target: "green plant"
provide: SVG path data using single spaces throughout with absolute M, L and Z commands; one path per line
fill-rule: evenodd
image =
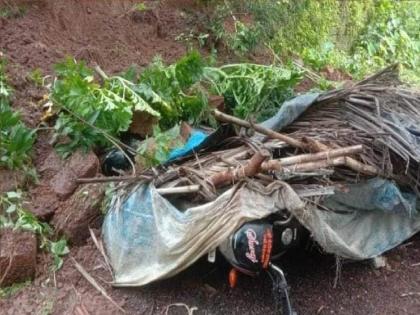
M 16 283 L 12 284 L 11 286 L 0 288 L 0 299 L 5 299 L 10 297 L 14 295 L 19 291 L 25 287 L 29 286 L 31 282 L 29 281 L 24 281 L 26 282 Z
M 3 4 L 0 8 L 0 17 L 5 18 L 17 18 L 21 17 L 25 14 L 27 10 L 26 7 L 17 5 L 13 5 L 6 3 L 7 4 Z
M 352 47 L 352 72 L 362 75 L 369 71 L 371 71 L 397 61 L 401 63 L 410 69 L 418 69 L 419 64 L 420 42 L 420 35 L 418 31 L 418 21 L 420 18 L 420 4 L 409 1 L 405 2 L 386 0 L 378 0 L 375 4 L 375 13 L 371 18 L 369 23 L 361 34 Z
M 110 142 L 106 135 L 115 136 L 128 129 L 131 122 L 133 110 L 143 111 L 157 117 L 161 116 L 144 99 L 140 93 L 146 94 L 152 100 L 160 100 L 157 95 L 145 88 L 139 87 L 130 81 L 118 76 L 105 79 L 102 86 L 95 82 L 92 71 L 85 66 L 83 62 L 78 63 L 70 58 L 56 66 L 57 78 L 51 92 L 51 98 L 61 111 L 54 126 L 56 137 L 66 138 L 56 145 L 56 150 L 65 157 L 77 148 L 89 149 L 94 146 L 109 146 Z
M 259 44 L 263 43 L 263 40 L 266 30 L 263 30 L 259 22 L 253 20 L 245 22 L 241 20 L 242 16 L 249 16 L 249 10 L 244 10 L 242 2 L 238 1 L 226 1 L 219 3 L 215 2 L 214 8 L 208 18 L 202 25 L 207 32 L 206 42 L 213 41 L 213 46 L 217 46 L 221 43 L 231 52 L 242 57 L 252 52 Z M 233 26 L 232 30 L 228 25 L 232 20 Z M 238 11 L 238 15 L 234 12 Z
M 23 168 L 28 171 L 29 170 L 28 166 L 30 163 L 30 151 L 35 139 L 35 131 L 28 128 L 21 122 L 19 113 L 13 111 L 9 104 L 12 91 L 11 90 L 7 83 L 7 78 L 5 72 L 5 67 L 6 63 L 4 59 L 0 59 L 0 127 L 0 167 L 2 166 L 13 169 Z
M 206 98 L 199 86 L 198 86 L 203 74 L 203 70 L 206 62 L 197 51 L 192 51 L 184 57 L 174 64 L 165 66 L 160 58 L 156 58 L 153 63 L 142 72 L 140 76 L 140 84 L 147 87 L 161 97 L 161 102 L 153 102 L 154 105 L 161 114 L 160 127 L 164 130 L 170 128 L 182 120 L 193 123 L 203 110 L 207 104 Z
M 40 68 L 36 68 L 29 73 L 28 78 L 37 86 L 43 86 L 43 80 L 44 82 L 42 70 Z
M 77 148 L 89 149 L 94 146 L 106 147 L 111 143 L 109 137 L 115 137 L 128 129 L 131 122 L 133 111 L 147 112 L 158 119 L 161 130 L 166 131 L 182 121 L 196 124 L 202 121 L 209 121 L 208 99 L 209 93 L 224 96 L 227 103 L 236 114 L 244 118 L 256 112 L 259 120 L 273 114 L 284 100 L 292 95 L 292 87 L 298 82 L 300 75 L 298 71 L 282 67 L 251 64 L 236 64 L 214 67 L 196 51 L 192 51 L 172 65 L 166 65 L 158 57 L 138 76 L 134 73 L 127 73 L 122 76 L 108 77 L 102 73 L 103 85 L 96 83 L 92 71 L 85 66 L 70 59 L 56 67 L 58 76 L 52 89 L 51 98 L 61 111 L 55 124 L 57 139 L 64 139 L 56 145 L 58 151 L 66 156 Z
M 232 33 L 226 35 L 226 42 L 229 49 L 240 56 L 242 56 L 250 52 L 259 44 L 261 35 L 258 27 L 250 25 L 247 25 L 236 19 L 234 22 L 235 31 Z
M 26 210 L 23 206 L 23 196 L 21 191 L 13 191 L 0 195 L 0 228 L 10 228 L 30 231 L 38 235 L 40 242 L 40 248 L 47 250 L 53 256 L 53 270 L 55 271 L 61 268 L 63 261 L 63 256 L 67 254 L 69 250 L 65 239 L 61 239 L 57 241 L 53 241 L 49 238 L 53 235 L 53 230 L 47 223 L 41 222 L 31 213 Z
M 135 4 L 134 9 L 135 7 L 135 10 L 142 12 L 147 10 L 150 8 L 145 4 L 147 3 L 142 2 L 138 2 L 140 3 Z
M 219 68 L 206 68 L 206 78 L 211 84 L 213 92 L 218 95 L 223 95 L 228 106 L 233 110 L 234 114 L 242 118 L 253 116 L 258 122 L 274 115 L 285 100 L 293 95 L 293 87 L 299 82 L 301 75 L 299 71 L 276 66 L 269 66 L 254 64 L 232 64 L 223 66 Z

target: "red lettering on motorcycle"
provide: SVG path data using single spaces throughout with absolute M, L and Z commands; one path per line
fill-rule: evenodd
M 258 263 L 258 258 L 257 260 L 256 254 L 255 245 L 259 245 L 259 243 L 257 240 L 256 232 L 252 229 L 247 229 L 246 234 L 248 242 L 248 252 L 246 252 L 246 256 L 250 261 L 254 263 Z

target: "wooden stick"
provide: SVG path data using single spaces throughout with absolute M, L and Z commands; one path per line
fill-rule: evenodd
M 71 257 L 73 263 L 76 268 L 85 279 L 97 290 L 107 299 L 119 310 L 124 313 L 126 313 L 126 311 L 120 306 L 109 296 L 104 288 L 100 285 L 97 282 L 73 257 Z
M 312 162 L 327 159 L 331 159 L 335 158 L 349 155 L 359 153 L 363 151 L 363 145 L 355 145 L 341 148 L 324 151 L 312 154 L 305 154 L 283 158 L 278 160 L 269 160 L 265 162 L 261 165 L 262 170 L 280 170 L 284 167 L 287 166 L 301 163 Z
M 269 155 L 259 151 L 256 152 L 245 166 L 241 166 L 232 170 L 227 170 L 216 174 L 210 177 L 210 182 L 216 187 L 222 186 L 226 184 L 232 183 L 240 180 L 246 177 L 251 177 L 258 173 L 261 167 L 261 165 L 268 156 Z
M 290 145 L 301 149 L 305 149 L 305 144 L 300 141 L 286 135 L 279 133 L 267 128 L 255 124 L 255 125 L 245 120 L 240 119 L 236 117 L 222 113 L 216 109 L 212 111 L 216 119 L 223 122 L 231 123 L 247 128 L 253 128 L 254 130 L 271 138 L 280 140 L 285 142 Z
M 121 181 L 139 180 L 142 179 L 148 180 L 152 179 L 146 176 L 140 175 L 138 176 L 118 176 L 102 177 L 84 178 L 80 178 L 76 179 L 76 183 L 78 184 L 99 183 L 103 183 Z

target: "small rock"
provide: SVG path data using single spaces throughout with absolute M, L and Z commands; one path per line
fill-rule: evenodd
M 52 220 L 52 223 L 55 227 L 57 232 L 65 236 L 72 244 L 77 245 L 83 244 L 85 240 L 90 236 L 89 227 L 94 226 L 101 214 L 100 208 L 104 195 L 105 189 L 104 185 L 98 184 L 88 184 L 80 187 L 65 203 L 61 208 L 56 211 Z
M 65 164 L 62 170 L 52 178 L 50 184 L 53 190 L 57 195 L 60 199 L 64 200 L 71 196 L 76 189 L 77 185 L 76 181 L 78 178 L 82 178 L 91 177 L 95 176 L 99 169 L 99 161 L 96 155 L 92 151 L 86 154 L 80 151 L 78 151 L 73 154 Z
M 377 256 L 371 259 L 371 264 L 374 269 L 378 269 L 383 268 L 387 266 L 387 261 L 385 257 L 383 256 Z
M 43 176 L 45 178 L 51 178 L 60 171 L 63 167 L 64 162 L 58 155 L 55 150 L 51 150 L 50 152 L 42 163 L 38 170 Z
M 208 296 L 209 297 L 213 297 L 216 293 L 217 295 L 217 290 L 212 286 L 206 283 L 204 285 L 204 289 L 206 292 Z
M 14 283 L 21 282 L 34 278 L 36 266 L 37 242 L 36 237 L 33 233 L 25 231 L 16 231 L 9 229 L 4 229 L 0 231 L 0 280 L 3 279 L 0 286 L 9 286 Z

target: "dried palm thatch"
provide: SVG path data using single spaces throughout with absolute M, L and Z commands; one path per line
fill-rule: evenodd
M 401 185 L 408 185 L 418 193 L 420 152 L 419 124 L 420 120 L 420 93 L 399 86 L 397 66 L 394 65 L 371 77 L 347 89 L 332 91 L 320 96 L 316 103 L 310 108 L 296 121 L 284 131 L 291 136 L 298 138 L 306 137 L 317 140 L 334 148 L 358 144 L 362 144 L 365 149 L 359 158 L 363 163 L 374 166 L 383 171 L 384 176 L 396 179 Z

